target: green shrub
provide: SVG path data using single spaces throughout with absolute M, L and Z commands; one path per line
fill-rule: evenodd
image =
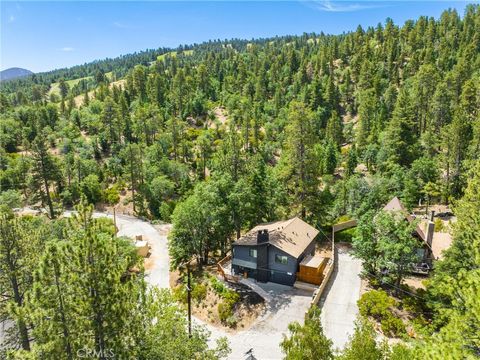
M 172 214 L 175 208 L 176 203 L 173 201 L 166 201 L 162 202 L 159 208 L 159 213 L 161 220 L 162 220 L 166 222 L 170 222 Z
M 440 218 L 436 218 L 434 222 L 434 228 L 436 232 L 442 232 L 446 229 L 445 228 L 443 221 Z
M 351 217 L 349 215 L 345 214 L 341 216 L 340 216 L 335 223 L 340 223 L 345 222 L 351 220 Z
M 210 279 L 210 283 L 212 287 L 212 288 L 217 295 L 222 296 L 224 292 L 228 291 L 227 290 L 226 286 L 220 281 L 215 277 L 211 277 Z
M 228 302 L 233 305 L 234 304 L 240 300 L 240 295 L 234 291 L 230 290 L 227 288 L 225 292 L 222 294 L 222 298 L 227 302 Z
M 402 320 L 396 317 L 392 314 L 388 312 L 388 315 L 384 316 L 382 320 L 381 321 L 381 327 L 384 334 L 390 336 L 399 336 L 405 334 L 406 332 L 405 326 Z
M 102 200 L 102 189 L 99 180 L 98 176 L 94 174 L 90 174 L 83 179 L 80 185 L 81 191 L 87 199 L 90 204 L 95 204 Z
M 173 298 L 177 301 L 183 304 L 185 304 L 187 301 L 187 294 L 185 286 L 181 285 L 178 286 L 173 288 L 172 291 Z
M 9 208 L 11 209 L 16 208 L 20 208 L 22 205 L 22 200 L 20 192 L 19 192 L 15 190 L 7 190 L 0 193 L 0 204 L 4 204 L 5 205 Z
M 205 299 L 207 292 L 207 286 L 204 284 L 200 283 L 193 285 L 191 296 L 192 294 L 192 298 L 198 302 L 200 302 Z
M 395 300 L 389 296 L 385 291 L 381 290 L 372 290 L 362 295 L 358 302 L 359 311 L 362 316 L 372 316 L 379 319 L 390 314 L 390 308 L 395 305 Z
M 222 323 L 225 323 L 228 318 L 233 316 L 233 309 L 231 304 L 225 301 L 220 303 L 219 303 L 217 307 L 219 318 Z
M 421 306 L 417 300 L 417 299 L 412 296 L 409 296 L 402 299 L 401 305 L 402 303 L 402 308 L 406 311 L 414 314 L 421 313 L 422 309 Z
M 106 203 L 110 205 L 114 205 L 118 203 L 120 201 L 120 197 L 118 189 L 118 186 L 115 185 L 110 188 L 106 189 L 104 192 L 104 199 Z
M 357 232 L 356 228 L 349 228 L 336 233 L 335 236 L 335 241 L 338 242 L 346 242 L 351 243 L 356 236 L 357 236 Z
M 225 322 L 227 326 L 231 327 L 232 328 L 236 327 L 236 326 L 238 322 L 238 318 L 234 315 L 231 315 L 233 316 L 228 317 Z

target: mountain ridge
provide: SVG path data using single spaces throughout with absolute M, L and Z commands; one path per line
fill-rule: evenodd
M 11 80 L 23 77 L 34 74 L 33 72 L 27 69 L 22 68 L 18 67 L 13 67 L 0 71 L 0 81 L 4 81 Z

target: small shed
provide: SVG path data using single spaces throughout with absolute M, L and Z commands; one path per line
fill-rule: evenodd
M 310 255 L 306 256 L 299 264 L 299 271 L 297 274 L 297 280 L 300 281 L 317 285 L 320 285 L 323 279 L 323 272 L 328 262 L 328 258 L 324 257 L 319 254 L 315 254 L 314 256 Z
M 144 258 L 148 256 L 150 252 L 150 247 L 147 241 L 143 240 L 141 240 L 135 242 L 135 246 L 137 250 L 137 254 L 142 257 L 144 257 Z

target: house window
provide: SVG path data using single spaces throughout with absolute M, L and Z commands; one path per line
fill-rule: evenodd
M 282 256 L 277 254 L 276 256 L 275 254 L 275 262 L 278 263 L 285 265 L 288 263 L 288 259 L 287 256 Z
M 257 250 L 255 249 L 250 249 L 249 252 L 250 257 L 257 258 Z

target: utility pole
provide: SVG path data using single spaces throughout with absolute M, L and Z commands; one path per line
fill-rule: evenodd
M 189 263 L 187 262 L 186 267 L 187 265 L 187 293 L 188 313 L 188 329 L 189 337 L 191 337 L 192 326 L 191 321 L 191 279 Z
M 186 289 L 187 291 L 188 321 L 188 331 L 189 337 L 191 337 L 192 331 L 191 309 L 191 290 L 192 292 L 191 285 L 191 273 L 189 265 L 190 263 L 193 259 L 184 262 L 177 267 L 180 269 L 184 267 L 182 266 L 186 266 L 187 272 L 187 285 Z
M 116 210 L 114 205 L 113 210 L 113 214 L 114 226 L 115 230 L 114 231 L 115 235 L 117 234 L 117 230 L 116 215 Z

